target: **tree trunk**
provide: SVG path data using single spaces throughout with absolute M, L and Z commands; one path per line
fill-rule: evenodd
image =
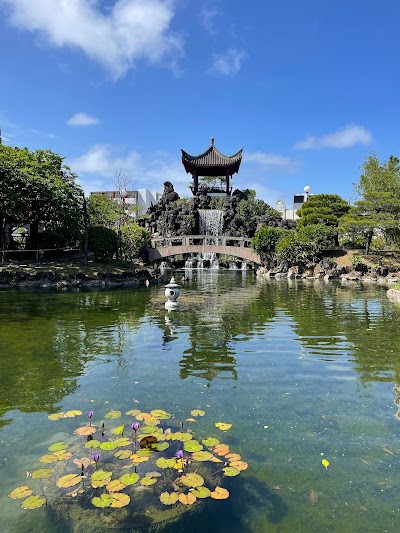
M 368 232 L 367 237 L 366 254 L 367 256 L 369 253 L 371 244 L 373 235 L 373 231 L 369 231 L 371 232 Z
M 3 263 L 5 260 L 5 252 L 7 245 L 6 241 L 5 228 L 6 220 L 5 216 L 1 213 L 0 213 L 1 233 L 2 252 L 2 256 L 1 259 Z
M 39 221 L 35 221 L 30 224 L 30 230 L 28 244 L 28 249 L 37 249 L 38 241 L 38 239 Z

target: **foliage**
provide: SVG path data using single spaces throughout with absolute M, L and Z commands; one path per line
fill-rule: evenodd
M 39 222 L 47 230 L 58 231 L 62 228 L 68 228 L 70 235 L 79 235 L 82 218 L 82 209 L 83 191 L 76 183 L 76 176 L 68 167 L 64 165 L 63 158 L 50 150 L 38 150 L 31 152 L 27 148 L 23 149 L 0 145 L 0 217 L 2 229 L 3 245 L 5 245 L 4 234 L 4 228 L 7 221 L 31 224 L 30 247 L 36 246 Z
M 118 235 L 113 229 L 102 226 L 89 227 L 89 249 L 94 253 L 96 260 L 103 260 L 112 259 L 118 250 L 120 242 Z
M 132 261 L 139 258 L 143 253 L 145 247 L 148 243 L 150 234 L 147 230 L 135 224 L 131 224 L 120 227 L 120 243 L 121 259 L 128 261 Z
M 356 191 L 361 197 L 350 210 L 348 214 L 341 219 L 339 228 L 342 235 L 346 237 L 363 236 L 366 242 L 366 252 L 369 252 L 373 237 L 377 233 L 384 236 L 389 243 L 400 243 L 400 160 L 391 155 L 387 162 L 381 163 L 375 154 L 371 154 L 365 160 L 359 182 L 356 187 Z
M 253 237 L 256 231 L 259 218 L 263 216 L 269 216 L 275 219 L 281 219 L 281 213 L 269 206 L 267 203 L 260 199 L 256 199 L 256 191 L 254 190 L 247 189 L 243 191 L 244 198 L 239 201 L 237 209 L 237 213 L 241 223 L 243 236 Z
M 353 255 L 350 259 L 350 261 L 354 269 L 354 270 L 359 271 L 365 272 L 368 268 L 366 264 L 363 261 L 361 256 L 357 255 Z
M 332 244 L 335 233 L 335 229 L 320 225 L 311 225 L 299 229 L 298 231 L 288 231 L 282 239 L 278 243 L 276 248 L 278 259 L 284 262 L 289 266 L 299 265 L 303 265 L 316 262 L 322 259 L 322 249 Z
M 297 222 L 298 227 L 303 227 L 308 225 L 323 224 L 329 226 L 333 226 L 337 227 L 340 218 L 349 211 L 350 207 L 347 201 L 335 194 L 319 194 L 308 197 L 309 198 L 296 213 L 299 218 Z
M 251 244 L 252 247 L 257 254 L 259 254 L 263 264 L 269 264 L 272 262 L 276 252 L 276 247 L 279 240 L 284 235 L 285 231 L 278 228 L 263 225 L 256 233 L 252 239 Z
M 82 411 L 76 410 L 49 415 L 49 419 L 56 422 L 61 420 L 64 424 L 62 430 L 65 441 L 57 441 L 47 449 L 53 452 L 52 467 L 28 473 L 32 486 L 27 485 L 19 486 L 9 493 L 10 498 L 23 500 L 20 507 L 33 510 L 51 500 L 53 506 L 62 508 L 62 512 L 67 512 L 69 506 L 77 506 L 87 514 L 89 502 L 96 509 L 127 507 L 131 501 L 132 486 L 138 484 L 144 487 L 152 487 L 152 491 L 146 493 L 146 498 L 135 497 L 134 508 L 129 512 L 148 513 L 154 506 L 156 500 L 169 507 L 179 502 L 183 505 L 191 505 L 204 498 L 225 499 L 229 497 L 229 492 L 221 486 L 226 477 L 236 477 L 249 466 L 238 453 L 231 453 L 228 444 L 215 444 L 219 440 L 209 437 L 202 442 L 208 447 L 207 451 L 188 453 L 181 447 L 193 443 L 203 448 L 193 437 L 193 433 L 184 433 L 184 423 L 180 422 L 179 427 L 167 425 L 167 420 L 174 420 L 171 414 L 159 409 L 144 414 L 137 409 L 126 412 L 129 417 L 133 416 L 142 423 L 123 423 L 121 427 L 130 427 L 126 435 L 111 442 L 107 439 L 113 438 L 112 419 L 106 417 L 111 413 L 121 413 L 113 410 L 103 417 L 107 422 L 93 422 L 92 426 L 76 426 L 75 418 L 82 415 Z M 169 451 L 163 457 L 159 455 L 160 441 Z M 197 409 L 190 411 L 201 417 L 205 415 L 204 411 Z M 84 430 L 90 427 L 96 435 L 96 440 Z M 91 443 L 91 458 L 87 457 L 87 447 Z M 88 411 L 87 415 L 92 424 L 93 411 Z M 72 422 L 70 432 L 66 432 L 68 420 Z M 216 423 L 218 425 L 231 426 L 230 424 Z M 112 449 L 104 444 L 114 444 Z M 122 448 L 115 453 L 114 448 Z M 121 523 L 126 518 L 122 514 Z M 119 519 L 115 515 L 116 525 Z
M 91 227 L 92 226 L 104 226 L 108 228 L 115 229 L 123 218 L 125 221 L 126 216 L 121 207 L 116 201 L 106 195 L 96 194 L 91 194 L 87 202 L 87 208 Z

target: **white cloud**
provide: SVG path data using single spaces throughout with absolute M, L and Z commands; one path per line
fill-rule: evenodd
M 362 126 L 356 125 L 347 125 L 336 132 L 319 137 L 309 136 L 305 139 L 295 143 L 295 148 L 302 150 L 316 149 L 321 148 L 339 148 L 337 149 L 348 148 L 360 144 L 366 145 L 370 143 L 372 139 L 372 134 L 367 129 Z
M 214 35 L 217 33 L 215 29 L 214 22 L 215 18 L 221 15 L 218 9 L 214 6 L 208 6 L 202 8 L 200 12 L 200 19 L 203 26 L 209 34 Z
M 245 162 L 255 163 L 261 165 L 265 167 L 289 167 L 293 166 L 293 162 L 290 158 L 277 154 L 258 151 L 250 153 L 245 153 L 243 158 Z
M 145 59 L 152 63 L 158 63 L 170 56 L 174 57 L 182 52 L 182 39 L 170 31 L 170 26 L 175 13 L 175 0 L 117 0 L 107 14 L 100 9 L 100 2 L 95 0 L 0 0 L 0 4 L 10 7 L 10 20 L 14 26 L 38 33 L 49 45 L 57 47 L 69 47 L 82 50 L 88 57 L 99 63 L 116 79 L 124 75 L 139 60 Z
M 213 62 L 212 66 L 210 70 L 217 73 L 227 76 L 234 76 L 241 70 L 242 64 L 246 57 L 244 50 L 239 50 L 235 48 L 229 48 L 225 53 L 219 54 L 214 54 L 213 58 Z
M 162 193 L 164 181 L 171 181 L 179 195 L 188 196 L 190 192 L 189 188 L 190 176 L 186 175 L 178 154 L 173 155 L 163 152 L 153 153 L 151 157 L 145 158 L 136 151 L 130 151 L 123 155 L 116 155 L 111 147 L 107 145 L 94 145 L 85 153 L 73 159 L 69 159 L 67 163 L 73 171 L 80 176 L 80 181 L 87 194 L 94 191 L 113 190 L 112 178 L 117 170 L 128 170 L 132 175 L 133 188 L 145 188 Z
M 95 125 L 99 123 L 99 119 L 93 116 L 91 116 L 83 112 L 79 112 L 75 114 L 67 121 L 67 125 L 74 126 L 88 126 Z

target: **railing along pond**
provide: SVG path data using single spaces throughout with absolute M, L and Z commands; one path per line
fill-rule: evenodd
M 251 243 L 251 239 L 242 237 L 222 236 L 198 235 L 181 235 L 183 236 L 163 237 L 155 237 L 151 238 L 151 248 L 177 246 L 206 245 L 229 246 L 236 246 L 249 248 Z

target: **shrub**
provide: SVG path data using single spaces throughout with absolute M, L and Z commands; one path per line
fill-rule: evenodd
M 102 226 L 89 227 L 89 249 L 94 253 L 95 259 L 103 260 L 112 259 L 118 250 L 120 240 L 117 233 L 112 229 Z
M 362 257 L 358 255 L 353 255 L 350 259 L 350 261 L 355 271 L 366 272 L 368 269 L 367 265 L 363 262 Z
M 251 241 L 251 245 L 255 252 L 259 254 L 263 264 L 272 262 L 276 252 L 276 247 L 279 240 L 281 239 L 285 232 L 279 228 L 267 226 L 262 226 L 256 233 Z
M 120 243 L 121 259 L 128 261 L 132 261 L 143 256 L 144 250 L 149 241 L 149 232 L 143 228 L 135 224 L 122 226 L 120 229 Z
M 296 231 L 289 231 L 287 235 L 280 240 L 277 245 L 277 258 L 284 262 L 289 266 L 293 266 L 296 265 L 303 266 L 308 263 L 312 262 L 316 262 L 322 257 L 321 248 L 315 241 L 311 240 L 300 232 Z

